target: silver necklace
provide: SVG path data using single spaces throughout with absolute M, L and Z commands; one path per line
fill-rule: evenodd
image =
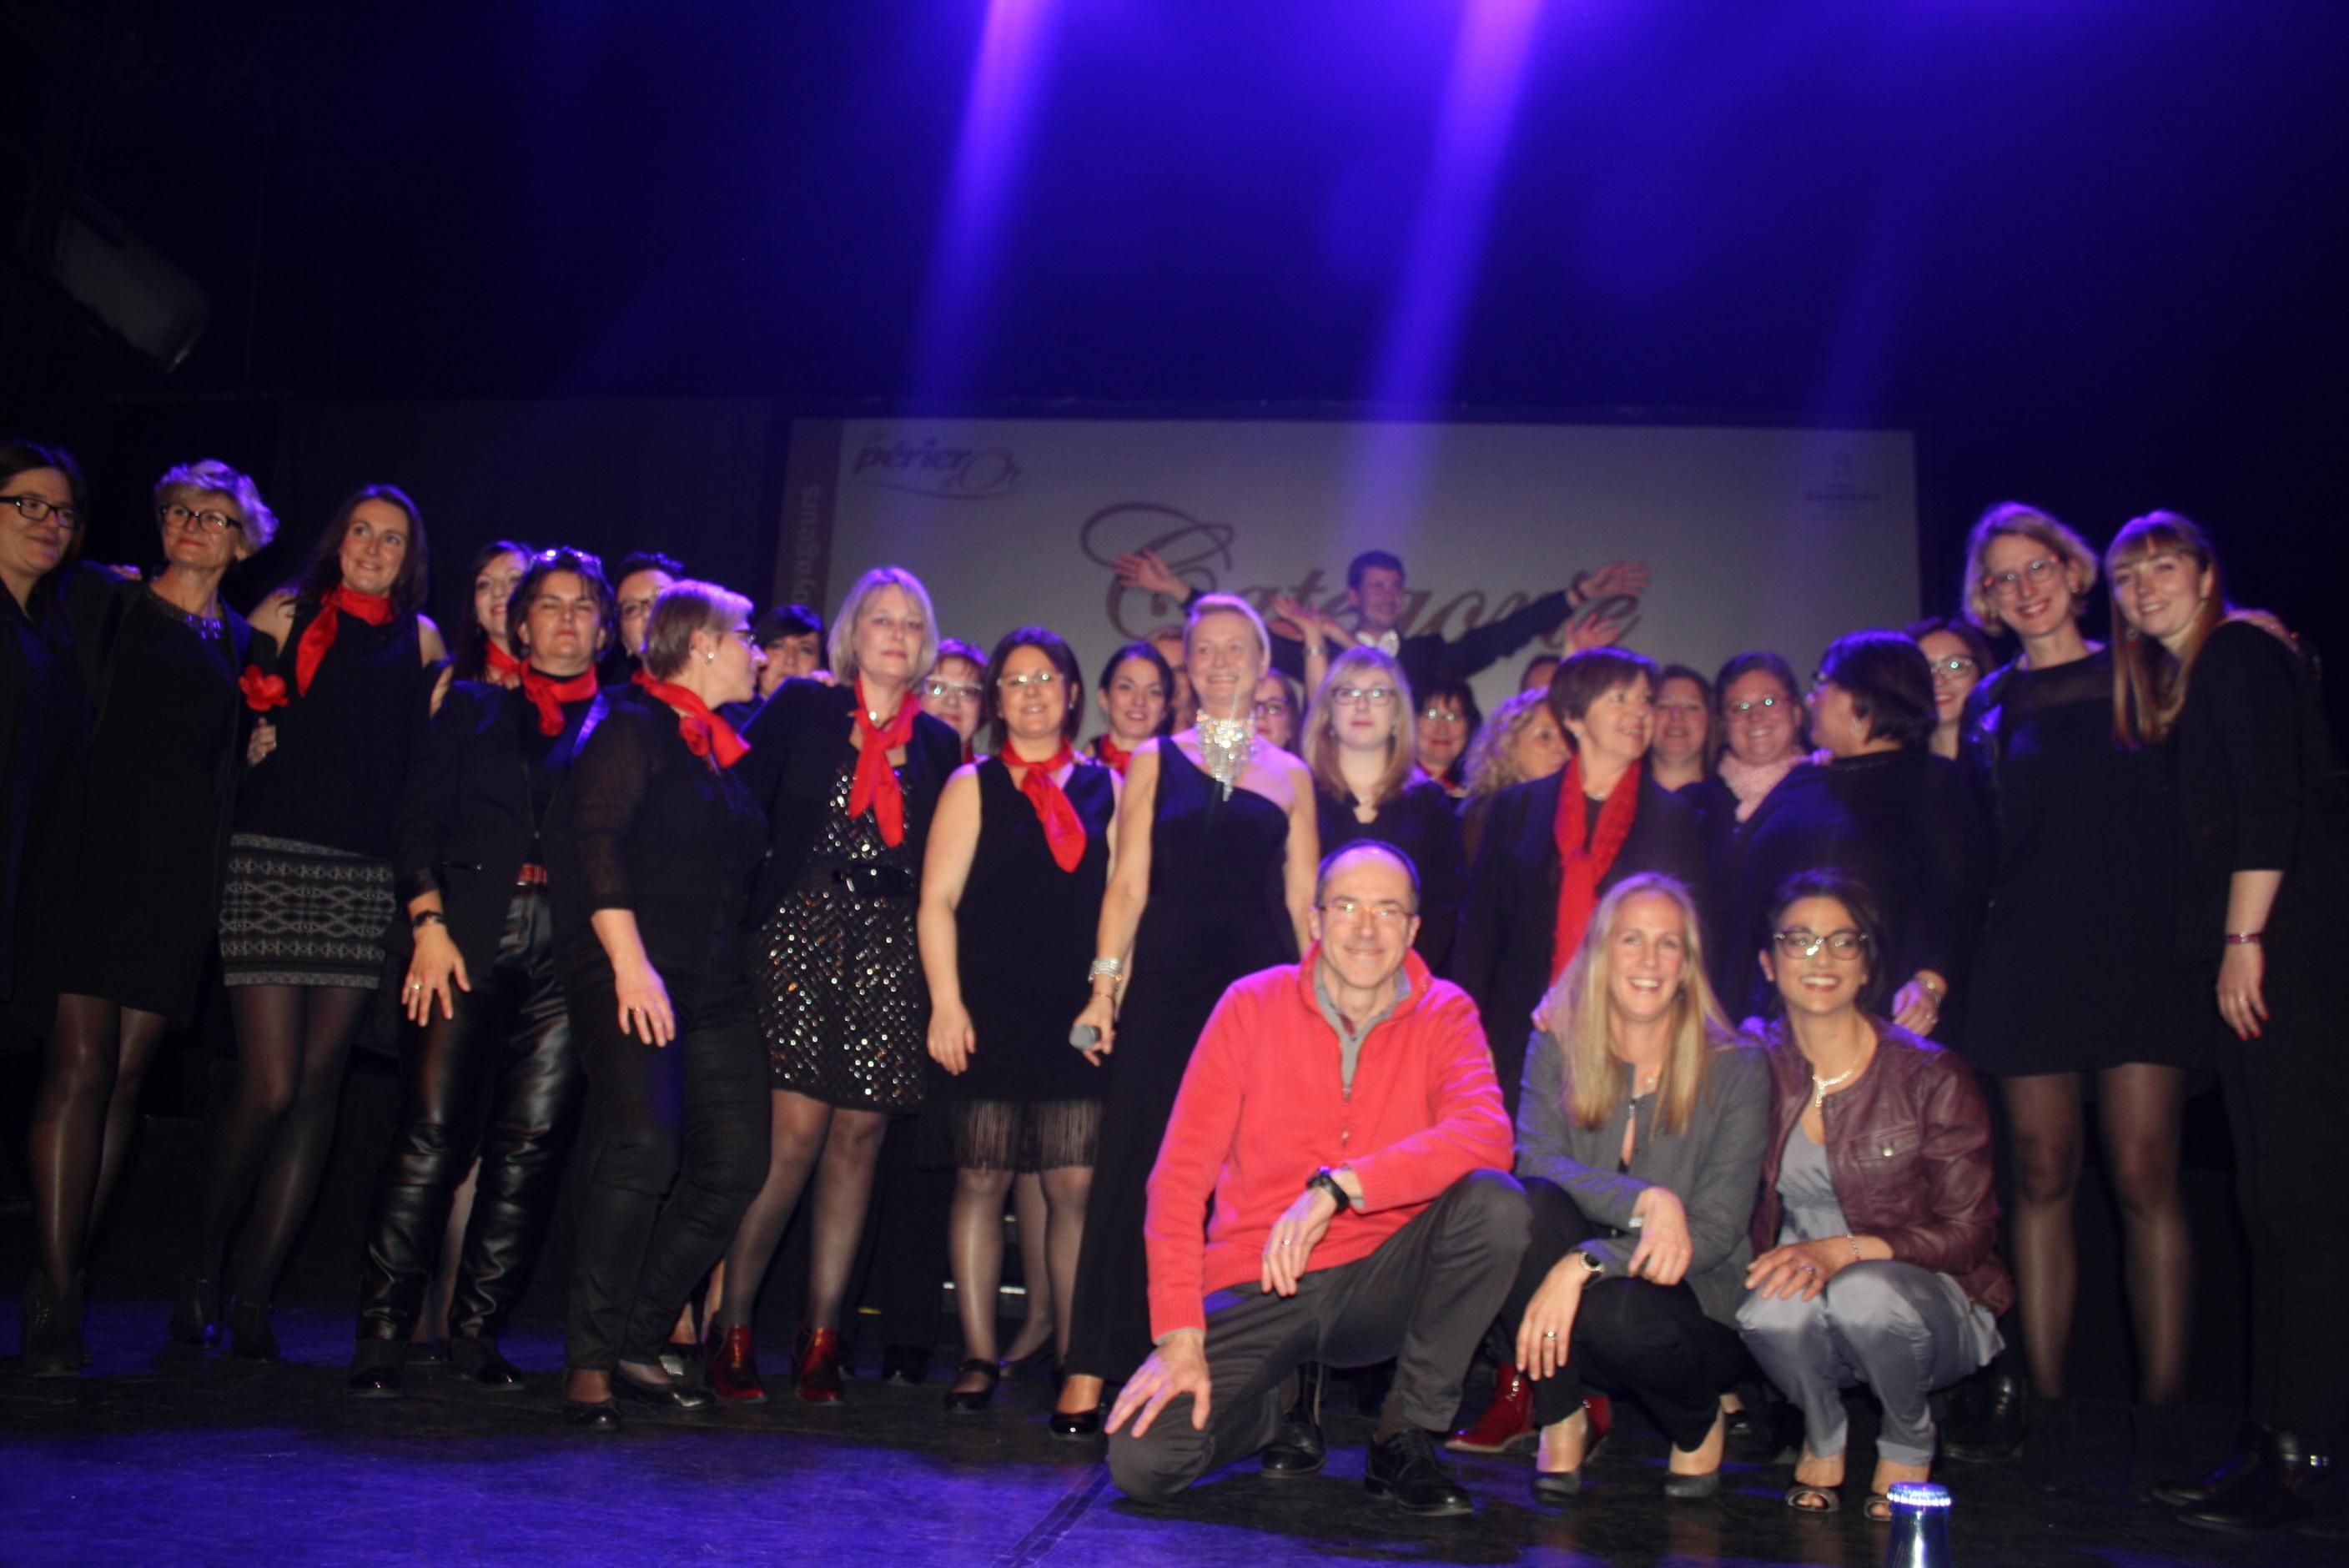
M 1201 715 L 1196 725 L 1202 757 L 1208 773 L 1220 788 L 1223 800 L 1229 800 L 1235 779 L 1244 771 L 1253 754 L 1257 738 L 1251 719 L 1221 719 Z
M 1812 1076 L 1814 1109 L 1823 1113 L 1824 1100 L 1827 1091 L 1839 1086 L 1852 1078 L 1861 1064 L 1856 1060 L 1853 1065 L 1841 1073 L 1831 1078 L 1821 1078 L 1815 1072 Z
M 222 629 L 222 618 L 217 614 L 209 617 L 184 609 L 166 598 L 150 584 L 146 585 L 150 600 L 164 614 L 181 622 L 202 636 L 218 636 Z

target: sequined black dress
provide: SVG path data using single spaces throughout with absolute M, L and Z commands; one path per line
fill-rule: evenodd
M 852 818 L 847 811 L 857 760 L 847 750 L 836 773 L 829 811 L 797 884 L 760 930 L 751 962 L 762 1034 L 767 1043 L 774 1086 L 843 1109 L 905 1112 L 920 1109 L 926 1073 L 926 989 L 920 967 L 915 926 L 921 841 L 909 832 L 895 847 L 885 843 L 869 810 Z

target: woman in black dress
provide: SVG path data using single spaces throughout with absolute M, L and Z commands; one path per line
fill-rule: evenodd
M 1128 773 L 1116 846 L 1116 868 L 1104 895 L 1090 974 L 1091 995 L 1075 1026 L 1095 1031 L 1088 1058 L 1109 1061 L 1101 1148 L 1079 1262 L 1066 1377 L 1051 1427 L 1057 1437 L 1097 1434 L 1103 1382 L 1127 1377 L 1149 1350 L 1145 1260 L 1142 1234 L 1147 1181 L 1194 1046 L 1217 1000 L 1238 976 L 1295 958 L 1309 944 L 1309 919 L 1319 854 L 1314 782 L 1302 761 L 1257 739 L 1252 721 L 1253 691 L 1270 658 L 1269 638 L 1254 609 L 1232 595 L 1206 594 L 1192 602 L 1185 641 L 1185 665 L 1200 708 L 1196 725 L 1137 750 Z M 1137 966 L 1132 990 L 1123 985 L 1128 965 Z
M 588 1083 L 586 1181 L 577 1201 L 577 1249 L 566 1318 L 566 1421 L 596 1431 L 618 1428 L 614 1396 L 682 1410 L 707 1405 L 709 1394 L 679 1385 L 657 1357 L 684 1300 L 727 1244 L 766 1163 L 762 1056 L 743 964 L 744 912 L 768 842 L 764 815 L 737 770 L 745 747 L 715 708 L 750 698 L 762 655 L 750 639 L 750 601 L 714 585 L 687 580 L 662 591 L 647 620 L 643 682 L 600 695 L 585 720 L 571 789 L 558 797 L 545 840 L 564 991 Z
M 2022 1342 L 2033 1395 L 2062 1400 L 2079 1273 L 2074 1212 L 2083 1156 L 2085 1080 L 2094 1073 L 2100 1137 L 2121 1212 L 2141 1404 L 2165 1407 L 2182 1397 L 2190 1331 L 2193 1247 L 2179 1187 L 2180 1127 L 2189 1069 L 2213 1065 L 2200 992 L 2190 967 L 2169 960 L 2168 938 L 2177 872 L 2164 748 L 2116 747 L 2112 724 L 2113 653 L 2080 631 L 2097 562 L 2084 540 L 2048 514 L 2011 502 L 1987 511 L 1968 540 L 1965 610 L 1980 627 L 2018 638 L 2020 656 L 1979 683 L 1966 709 L 1964 764 L 1990 809 L 1994 841 L 1989 911 L 1974 961 L 1963 1051 L 1976 1069 L 1995 1075 L 2007 1115 L 2015 1190 L 2010 1223 Z M 2041 1405 L 2049 1453 L 2061 1453 L 2069 1407 Z M 2000 1386 L 1987 1408 L 2020 1415 L 2022 1389 Z M 2005 1433 L 1959 1434 L 1966 1450 L 1985 1439 L 2013 1451 L 2012 1415 Z
M 949 1252 L 967 1358 L 946 1400 L 952 1410 L 985 1408 L 998 1378 L 996 1311 L 1002 1261 L 1004 1206 L 1016 1173 L 1037 1172 L 1048 1210 L 1044 1269 L 1026 1277 L 1030 1293 L 1048 1293 L 1064 1355 L 1080 1241 L 1100 1133 L 1101 1077 L 1065 1040 L 1071 1005 L 1080 1003 L 1110 861 L 1119 785 L 1111 769 L 1081 761 L 1070 748 L 1081 719 L 1081 674 L 1065 641 L 1041 627 L 1008 634 L 988 662 L 994 677 L 987 703 L 991 756 L 957 770 L 941 793 L 926 854 L 918 932 L 931 1002 L 928 1052 L 943 1071 L 930 1088 L 951 1141 L 957 1177 L 949 1225 Z
M 2349 1458 L 2349 1339 L 2341 1333 L 2342 1303 L 2349 1298 L 2349 1141 L 2341 1137 L 2340 1108 L 2349 1101 L 2349 1054 L 2340 1038 L 2349 1006 L 2349 780 L 2321 706 L 2314 674 L 2269 618 L 2231 611 L 2209 540 L 2190 520 L 2158 511 L 2126 524 L 2105 555 L 2115 606 L 2116 729 L 2127 743 L 2168 742 L 2173 759 L 2181 876 L 2175 951 L 2197 968 L 2227 1032 L 2217 1050 L 2235 1147 L 2251 1268 L 2252 1415 L 2259 1435 L 2202 1482 L 2158 1487 L 2153 1495 L 2183 1507 L 2189 1522 L 2237 1531 L 2290 1525 L 2349 1505 L 2341 1470 Z
M 1104 666 L 1095 696 L 1108 728 L 1083 748 L 1086 754 L 1111 768 L 1123 779 L 1133 753 L 1144 741 L 1170 732 L 1174 676 L 1172 667 L 1151 643 L 1138 640 L 1117 649 Z
M 762 1398 L 750 1326 L 758 1291 L 782 1231 L 813 1173 L 812 1245 L 805 1316 L 794 1352 L 801 1398 L 829 1403 L 841 1398 L 840 1322 L 888 1119 L 920 1109 L 926 1071 L 927 994 L 921 978 L 915 927 L 921 855 L 938 791 L 959 761 L 962 744 L 951 726 L 922 711 L 917 683 L 936 662 L 936 634 L 927 591 L 901 567 L 869 570 L 852 588 L 831 630 L 831 666 L 840 685 L 797 679 L 780 686 L 751 721 L 747 781 L 769 810 L 772 845 L 755 898 L 752 984 L 771 1067 L 770 1169 L 726 1253 L 722 1299 L 710 1332 L 709 1377 L 721 1398 Z
M 1815 738 L 1832 760 L 1794 769 L 1762 799 L 1728 841 L 1716 896 L 1724 920 L 1714 956 L 1716 990 L 1733 1016 L 1758 1014 L 1767 1002 L 1758 961 L 1759 928 L 1774 889 L 1797 872 L 1829 867 L 1849 872 L 1876 892 L 1893 938 L 1892 950 L 1878 956 L 1895 990 L 1892 1021 L 1920 1035 L 1932 1033 L 1961 978 L 1982 918 L 1990 858 L 1988 825 L 1955 765 L 1924 749 L 1935 720 L 1932 689 L 1924 655 L 1907 636 L 1889 631 L 1861 631 L 1838 639 L 1826 653 L 1810 703 Z
M 237 682 L 250 639 L 246 623 L 219 598 L 225 573 L 272 538 L 276 523 L 249 478 L 209 459 L 171 469 L 154 491 L 166 562 L 150 580 L 127 582 L 84 564 L 64 584 L 74 649 L 95 716 L 84 785 L 64 801 L 37 885 L 39 907 L 55 913 L 39 939 L 36 971 L 56 1000 L 30 1140 L 37 1257 L 62 1305 L 50 1369 L 68 1376 L 80 1367 L 80 1276 L 87 1246 L 125 1166 L 140 1086 L 166 1028 L 189 1023 L 214 940 L 223 847 L 237 775 L 241 707 Z
M 199 1244 L 171 1310 L 171 1336 L 199 1346 L 212 1336 L 222 1302 L 215 1284 L 240 1213 L 252 1207 L 230 1294 L 232 1350 L 246 1359 L 274 1359 L 278 1349 L 267 1317 L 270 1296 L 312 1200 L 331 1145 L 347 1056 L 384 969 L 382 935 L 394 914 L 391 836 L 409 760 L 428 713 L 432 667 L 446 655 L 438 630 L 419 612 L 427 592 L 427 542 L 413 502 L 394 486 L 370 486 L 347 497 L 330 520 L 299 582 L 267 596 L 254 613 L 259 651 L 242 679 L 247 704 L 258 716 L 230 841 L 218 940 L 239 1049 L 234 1089 L 216 1125 Z
M 1309 708 L 1301 751 L 1315 777 L 1319 841 L 1324 855 L 1359 839 L 1374 839 L 1402 850 L 1415 866 L 1420 877 L 1422 921 L 1415 946 L 1433 972 L 1446 975 L 1457 930 L 1465 868 L 1458 819 L 1444 789 L 1418 769 L 1411 689 L 1396 661 L 1376 648 L 1358 646 L 1337 656 Z

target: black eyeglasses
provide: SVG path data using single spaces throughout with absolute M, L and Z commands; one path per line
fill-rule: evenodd
M 232 514 L 212 510 L 198 511 L 176 503 L 159 507 L 159 515 L 163 521 L 171 525 L 184 527 L 191 521 L 201 524 L 206 531 L 217 533 L 233 527 L 241 527 L 241 520 Z
M 69 531 L 77 530 L 82 521 L 79 508 L 69 505 L 57 505 L 42 497 L 27 493 L 9 496 L 0 496 L 0 504 L 13 505 L 27 521 L 39 522 L 54 517 L 61 527 Z

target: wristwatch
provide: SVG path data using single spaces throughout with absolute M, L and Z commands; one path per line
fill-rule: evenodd
M 1578 1249 L 1574 1254 L 1585 1271 L 1585 1284 L 1594 1283 L 1605 1273 L 1605 1262 L 1596 1254 L 1586 1250 Z
M 1318 1189 L 1324 1191 L 1331 1197 L 1340 1212 L 1350 1209 L 1353 1205 L 1344 1189 L 1336 1180 L 1332 1168 L 1325 1166 L 1319 1169 L 1305 1185 L 1305 1190 L 1309 1191 Z

